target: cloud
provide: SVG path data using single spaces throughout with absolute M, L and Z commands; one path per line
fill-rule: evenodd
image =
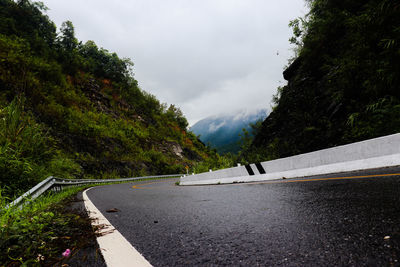
M 226 125 L 226 121 L 223 121 L 217 124 L 215 123 L 214 122 L 209 125 L 209 132 L 212 133 L 216 132 L 219 129 L 225 125 Z
M 59 26 L 64 20 L 71 20 L 75 26 L 78 39 L 83 41 L 93 40 L 100 46 L 117 53 L 122 57 L 130 57 L 135 64 L 135 76 L 142 88 L 155 95 L 162 101 L 180 106 L 191 123 L 213 114 L 245 108 L 252 109 L 269 107 L 272 95 L 276 92 L 276 87 L 283 84 L 282 71 L 291 54 L 288 40 L 292 34 L 288 26 L 289 20 L 304 15 L 306 9 L 302 0 L 285 0 L 275 1 L 253 0 L 129 0 L 106 1 L 102 0 L 71 1 L 45 0 L 45 4 L 50 8 L 49 16 Z

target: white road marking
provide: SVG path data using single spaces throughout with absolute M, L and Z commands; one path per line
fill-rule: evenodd
M 114 228 L 111 224 L 104 216 L 94 205 L 87 196 L 86 192 L 92 188 L 89 188 L 83 192 L 83 198 L 86 209 L 88 213 L 89 217 L 93 219 L 92 224 L 94 226 L 101 226 L 101 229 L 97 232 L 102 235 L 96 238 L 106 263 L 108 267 L 129 267 L 133 266 L 142 267 L 153 266 L 126 240 L 119 231 Z

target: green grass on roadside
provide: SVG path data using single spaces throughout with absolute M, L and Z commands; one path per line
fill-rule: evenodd
M 96 184 L 69 188 L 57 193 L 52 193 L 46 194 L 32 201 L 26 199 L 22 208 L 14 207 L 6 207 L 10 200 L 2 194 L 2 189 L 0 189 L 0 266 L 36 266 L 60 264 L 66 261 L 61 254 L 67 249 L 72 250 L 72 255 L 80 249 L 84 247 L 95 237 L 95 233 L 90 227 L 90 219 L 85 215 L 72 211 L 71 206 L 75 195 L 86 188 L 101 185 L 107 185 L 112 183 L 105 184 Z M 134 181 L 135 182 L 164 179 L 172 179 L 170 178 L 148 178 Z
M 63 261 L 62 253 L 67 249 L 73 250 L 82 245 L 81 228 L 85 224 L 87 229 L 88 218 L 74 213 L 66 212 L 65 205 L 70 205 L 72 197 L 85 187 L 75 187 L 63 191 L 57 194 L 49 194 L 39 198 L 31 202 L 26 202 L 23 208 L 14 207 L 10 208 L 6 208 L 7 199 L 0 195 L 0 223 L 1 227 L 0 234 L 0 266 L 39 266 L 44 263 L 49 264 L 54 264 Z

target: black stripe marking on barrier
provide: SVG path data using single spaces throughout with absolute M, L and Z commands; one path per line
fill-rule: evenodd
M 245 167 L 247 171 L 250 176 L 254 175 L 254 173 L 250 165 L 245 165 Z
M 266 172 L 262 165 L 260 164 L 262 163 L 255 163 L 256 166 L 260 174 L 265 174 Z

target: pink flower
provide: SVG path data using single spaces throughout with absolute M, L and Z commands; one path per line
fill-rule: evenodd
M 66 249 L 62 254 L 63 257 L 69 257 L 71 253 L 71 250 L 70 249 Z

